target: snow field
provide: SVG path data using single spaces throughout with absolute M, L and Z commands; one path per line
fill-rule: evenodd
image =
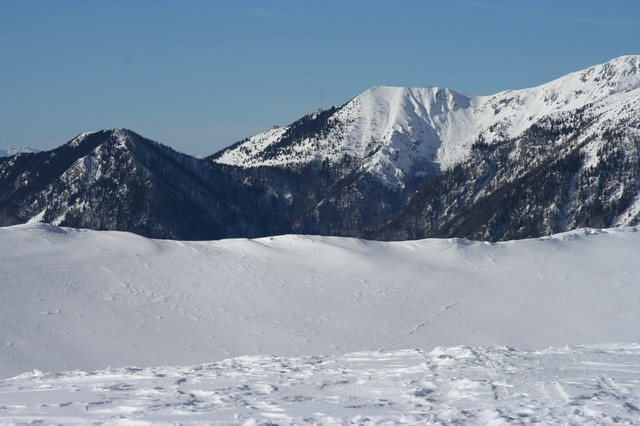
M 190 367 L 126 368 L 46 374 L 36 371 L 0 382 L 0 423 L 34 422 L 66 424 L 104 423 L 113 424 L 202 423 L 255 425 L 260 424 L 524 424 L 634 424 L 640 420 L 640 345 L 600 345 L 533 351 L 520 351 L 505 347 L 467 347 L 437 348 L 429 352 L 414 350 L 383 352 L 361 352 L 338 356 L 317 356 L 294 358 L 275 356 L 247 356 Z
M 345 238 L 290 235 L 252 240 L 241 239 L 210 242 L 186 242 L 153 240 L 126 233 L 77 230 L 42 224 L 30 224 L 0 229 L 0 377 L 6 378 L 35 369 L 44 371 L 89 370 L 127 366 L 190 365 L 240 356 L 268 354 L 290 356 L 342 354 L 352 352 L 463 345 L 470 346 L 503 345 L 524 349 L 542 349 L 553 346 L 640 341 L 640 235 L 635 228 L 574 231 L 548 238 L 494 244 L 456 240 L 430 240 L 384 243 Z
M 25 224 L 0 230 L 0 424 L 31 423 L 84 424 L 88 422 L 114 424 L 201 423 L 232 424 L 504 424 L 508 423 L 631 424 L 640 422 L 640 345 L 626 342 L 640 342 L 640 264 L 640 235 L 637 228 L 573 231 L 552 237 L 494 244 L 459 240 L 429 240 L 386 243 L 344 238 L 289 235 L 271 238 L 192 242 L 153 240 L 127 233 L 78 230 L 43 224 Z

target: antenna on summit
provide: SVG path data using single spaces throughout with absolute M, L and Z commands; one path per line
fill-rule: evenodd
M 323 91 L 321 88 L 320 93 L 320 106 L 318 110 L 318 111 L 320 114 L 323 110 Z

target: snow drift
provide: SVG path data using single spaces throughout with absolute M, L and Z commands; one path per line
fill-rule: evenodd
M 216 361 L 240 355 L 269 354 L 293 356 L 418 348 L 429 350 L 437 346 L 470 345 L 506 345 L 524 349 L 604 342 L 640 342 L 640 263 L 640 235 L 635 228 L 573 231 L 547 238 L 493 244 L 460 240 L 431 240 L 385 243 L 343 238 L 292 235 L 252 240 L 241 239 L 210 242 L 188 242 L 153 240 L 126 233 L 79 230 L 40 224 L 0 228 L 0 375 L 5 378 L 34 369 L 49 371 L 129 366 L 184 365 Z

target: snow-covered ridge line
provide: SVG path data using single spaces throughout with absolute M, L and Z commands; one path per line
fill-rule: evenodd
M 506 91 L 487 96 L 470 95 L 439 87 L 412 88 L 383 86 L 373 87 L 350 101 L 329 118 L 329 130 L 322 134 L 308 134 L 274 153 L 265 154 L 269 147 L 279 142 L 288 129 L 271 130 L 253 137 L 224 151 L 214 160 L 220 163 L 246 167 L 267 166 L 290 166 L 325 160 L 338 163 L 346 156 L 362 160 L 361 168 L 373 174 L 391 186 L 402 186 L 407 176 L 425 173 L 425 163 L 448 169 L 468 157 L 472 145 L 480 138 L 486 143 L 517 137 L 541 119 L 578 110 L 591 104 L 599 114 L 629 101 L 623 94 L 640 89 L 640 56 L 628 55 L 567 75 L 533 88 Z
M 240 239 L 203 242 L 152 240 L 128 233 L 78 230 L 43 224 L 29 224 L 0 229 L 0 307 L 1 351 L 0 376 L 8 377 L 34 369 L 53 371 L 121 366 L 182 365 L 214 361 L 242 355 L 273 354 L 288 356 L 341 353 L 413 347 L 429 350 L 436 346 L 471 345 L 507 345 L 525 349 L 603 342 L 640 342 L 640 288 L 636 285 L 640 270 L 640 235 L 637 228 L 574 231 L 547 238 L 491 244 L 461 240 L 425 240 L 387 243 L 346 238 L 291 235 L 251 240 Z

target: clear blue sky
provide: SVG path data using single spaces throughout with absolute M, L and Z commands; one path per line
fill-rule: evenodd
M 0 148 L 27 144 L 44 150 L 60 145 L 82 131 L 125 127 L 184 152 L 208 155 L 225 146 L 277 124 L 285 125 L 318 108 L 320 88 L 324 90 L 326 105 L 344 103 L 370 87 L 382 84 L 400 86 L 442 86 L 473 94 L 490 94 L 502 90 L 529 87 L 621 55 L 640 53 L 640 0 L 557 0 L 325 1 L 250 1 L 78 0 L 36 1 L 0 0 Z

